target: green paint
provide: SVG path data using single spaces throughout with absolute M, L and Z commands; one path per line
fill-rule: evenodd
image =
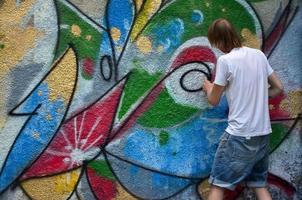
M 284 124 L 280 123 L 273 123 L 272 126 L 272 133 L 270 134 L 270 138 L 269 151 L 272 152 L 275 150 L 285 137 L 288 131 L 288 129 Z
M 68 44 L 70 43 L 74 44 L 76 51 L 77 51 L 78 59 L 89 58 L 95 61 L 98 57 L 100 46 L 101 37 L 102 33 L 101 33 L 87 22 L 84 20 L 76 13 L 62 3 L 58 1 L 58 12 L 60 28 L 59 35 L 59 44 L 58 49 L 56 53 L 56 57 L 59 57 L 66 49 Z M 78 37 L 74 36 L 71 31 L 71 26 L 74 24 L 79 26 L 81 30 L 81 35 Z M 89 42 L 86 38 L 87 35 L 91 35 L 91 39 Z M 62 28 L 62 26 L 67 26 L 67 28 Z
M 0 44 L 0 49 L 2 49 L 6 46 L 4 44 Z
M 182 43 L 192 38 L 200 36 L 206 36 L 207 34 L 209 25 L 215 20 L 219 18 L 225 18 L 232 22 L 238 32 L 239 32 L 244 28 L 248 28 L 252 33 L 256 33 L 256 29 L 252 15 L 239 3 L 234 0 L 213 0 L 209 1 L 193 0 L 179 0 L 170 4 L 166 8 L 156 15 L 143 32 L 142 35 L 150 35 L 152 38 L 152 33 L 155 32 L 169 22 L 178 18 L 184 22 L 184 33 L 181 39 L 181 43 Z M 194 10 L 199 10 L 203 13 L 204 19 L 203 23 L 199 24 L 195 24 L 192 20 L 191 17 Z M 210 3 L 208 8 L 206 2 Z M 250 12 L 254 12 L 251 9 Z M 153 40 L 157 40 L 154 37 Z M 225 10 L 224 12 L 221 10 Z
M 143 69 L 138 67 L 133 69 L 125 86 L 123 96 L 121 107 L 118 114 L 118 118 L 121 119 L 128 111 L 133 104 L 142 96 L 148 91 L 149 91 L 152 86 L 158 81 L 161 75 L 162 74 L 158 73 L 151 75 L 146 71 Z
M 92 75 L 86 74 L 82 69 L 81 73 L 82 77 L 87 80 L 90 80 L 94 77 Z
M 98 175 L 106 178 L 112 180 L 116 180 L 107 163 L 105 162 L 107 161 L 103 161 L 97 160 L 98 161 L 93 161 L 88 164 L 88 167 L 92 168 Z
M 166 128 L 180 123 L 186 120 L 198 111 L 198 109 L 178 104 L 171 98 L 167 90 L 168 89 L 164 89 L 157 98 L 153 105 L 138 119 L 138 123 L 146 127 Z
M 169 137 L 169 133 L 165 131 L 161 131 L 159 137 L 159 142 L 161 146 L 162 146 L 168 143 Z

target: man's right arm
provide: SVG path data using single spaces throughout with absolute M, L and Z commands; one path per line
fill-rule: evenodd
M 269 97 L 272 98 L 276 97 L 277 96 L 282 93 L 284 89 L 282 84 L 280 80 L 274 71 L 272 74 L 268 76 L 268 82 L 270 86 L 269 89 Z

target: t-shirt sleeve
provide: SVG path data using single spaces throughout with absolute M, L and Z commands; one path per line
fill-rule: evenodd
M 218 57 L 216 68 L 216 73 L 214 83 L 215 84 L 222 86 L 226 86 L 228 81 L 228 67 L 224 60 L 220 57 L 219 59 Z
M 267 58 L 264 53 L 261 52 L 264 58 L 265 67 L 266 67 L 267 76 L 270 76 L 274 71 L 271 66 Z

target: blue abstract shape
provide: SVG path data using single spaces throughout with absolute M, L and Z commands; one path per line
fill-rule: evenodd
M 163 46 L 166 53 L 172 53 L 181 43 L 181 38 L 184 32 L 184 26 L 183 21 L 179 18 L 178 18 L 163 24 L 165 25 L 157 25 L 160 27 L 156 27 L 152 30 L 151 34 L 153 39 L 154 46 Z
M 228 108 L 226 98 L 223 97 L 218 107 L 209 108 L 197 116 L 185 123 L 176 127 L 175 126 L 164 130 L 169 133 L 169 139 L 166 145 L 160 145 L 159 140 L 159 131 L 146 129 L 138 126 L 133 127 L 129 132 L 130 134 L 123 138 L 122 145 L 123 151 L 121 156 L 130 161 L 150 169 L 154 169 L 165 173 L 185 177 L 204 178 L 208 176 L 210 172 L 216 150 L 218 146 L 219 140 L 227 125 L 227 114 Z
M 107 21 L 107 24 L 105 25 L 109 31 L 113 29 L 113 28 L 117 29 L 120 33 L 120 37 L 118 39 L 114 40 L 113 40 L 115 52 L 116 52 L 116 56 L 119 57 L 120 51 L 121 46 L 122 48 L 126 45 L 126 41 L 129 35 L 131 27 L 133 22 L 135 10 L 134 6 L 132 1 L 128 0 L 110 0 L 108 4 L 105 17 Z M 110 46 L 107 39 L 105 39 L 101 44 L 101 50 L 104 50 Z
M 50 100 L 48 96 L 49 92 L 48 84 L 44 81 L 34 89 L 32 93 L 26 98 L 24 102 L 15 109 L 13 113 L 19 112 L 22 113 L 31 113 L 35 112 L 35 114 L 31 114 L 30 116 L 20 131 L 6 158 L 0 174 L 0 193 L 4 191 L 9 185 L 17 179 L 28 166 L 33 163 L 46 147 L 51 140 L 58 129 L 66 113 L 67 107 L 64 103 L 63 99 L 58 98 L 55 100 Z

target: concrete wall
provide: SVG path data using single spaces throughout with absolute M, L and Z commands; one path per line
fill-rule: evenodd
M 200 87 L 204 79 L 213 79 L 215 62 L 222 53 L 210 46 L 206 36 L 209 23 L 218 18 L 227 18 L 234 24 L 246 46 L 262 49 L 285 86 L 285 94 L 269 101 L 272 130 L 270 145 L 269 188 L 275 199 L 302 199 L 302 141 L 301 128 L 302 94 L 302 10 L 297 8 L 302 1 L 292 0 L 95 0 L 1 0 L 0 6 L 0 199 L 115 199 L 119 200 L 138 199 L 206 199 L 209 188 L 207 181 L 219 139 L 227 125 L 227 104 L 225 96 L 217 107 L 210 107 Z M 226 192 L 226 199 L 242 199 L 253 198 L 250 190 L 240 187 L 234 192 Z

